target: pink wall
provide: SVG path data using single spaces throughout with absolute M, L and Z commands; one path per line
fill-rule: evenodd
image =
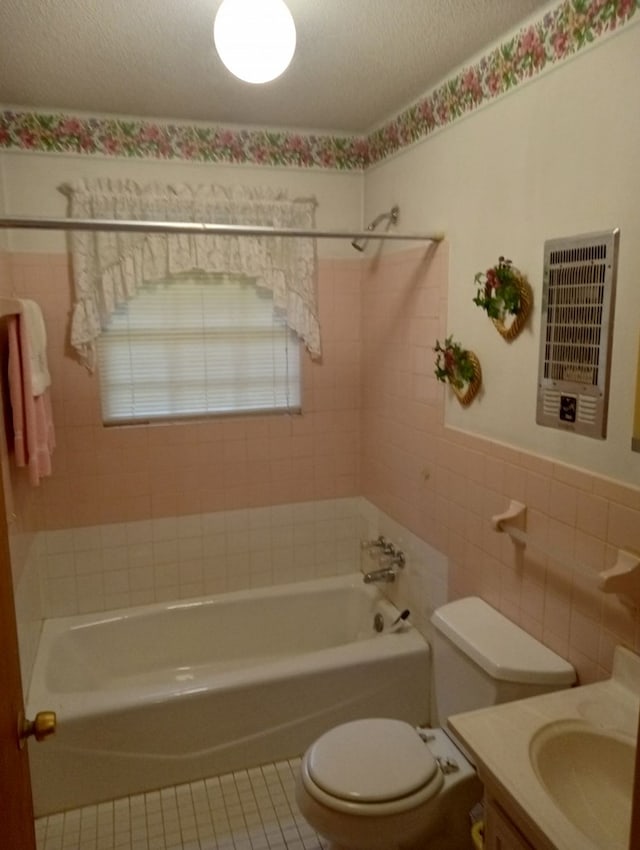
M 320 268 L 319 293 L 325 355 L 320 365 L 304 360 L 304 416 L 241 418 L 195 424 L 105 429 L 100 425 L 97 379 L 86 374 L 72 358 L 67 342 L 70 289 L 65 256 L 13 255 L 10 265 L 15 293 L 39 300 L 47 320 L 58 445 L 54 458 L 54 476 L 36 489 L 26 488 L 23 475 L 12 473 L 20 521 L 46 530 L 360 494 L 450 558 L 450 595 L 478 594 L 575 664 L 584 683 L 610 674 L 613 646 L 619 642 L 640 651 L 640 617 L 611 596 L 597 591 L 595 573 L 613 562 L 617 547 L 640 550 L 640 491 L 524 452 L 443 428 L 444 388 L 433 377 L 433 342 L 445 335 L 448 247 L 443 245 L 428 252 L 414 251 L 370 261 L 322 261 Z M 490 516 L 505 509 L 511 497 L 527 503 L 529 535 L 593 570 L 594 578 L 569 571 L 529 546 L 524 552 L 490 529 Z
M 616 596 L 596 590 L 596 573 L 614 563 L 617 547 L 640 551 L 640 491 L 582 471 L 479 438 L 442 428 L 445 389 L 433 376 L 433 342 L 445 335 L 448 247 L 442 244 L 429 258 L 418 252 L 393 256 L 367 268 L 362 283 L 363 360 L 362 495 L 449 557 L 450 596 L 479 595 L 574 664 L 583 683 L 610 675 L 614 644 L 621 643 L 640 652 L 640 615 L 620 603 Z M 584 564 L 594 577 L 564 567 L 529 546 L 524 550 L 491 529 L 490 517 L 505 510 L 511 498 L 528 505 L 527 530 L 530 537 L 559 553 L 564 562 Z
M 241 417 L 190 424 L 142 426 L 106 429 L 101 426 L 98 377 L 89 375 L 73 358 L 68 341 L 71 290 L 67 257 L 62 255 L 14 254 L 10 263 L 15 294 L 36 299 L 46 318 L 57 446 L 53 461 L 55 474 L 33 493 L 31 502 L 37 506 L 42 530 L 81 526 L 347 496 L 359 494 L 360 304 L 359 260 L 320 262 L 319 297 L 324 349 L 322 363 L 313 363 L 305 353 L 303 378 L 304 416 Z
M 439 535 L 436 517 L 436 495 L 434 487 L 438 438 L 442 435 L 443 410 L 441 389 L 434 376 L 432 347 L 437 337 L 442 339 L 445 331 L 448 246 L 443 244 L 426 252 L 418 250 L 369 264 L 364 274 L 362 287 L 363 363 L 362 493 L 380 508 L 437 548 L 442 549 L 447 540 Z

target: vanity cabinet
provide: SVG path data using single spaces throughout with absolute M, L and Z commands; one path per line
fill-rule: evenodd
M 485 797 L 485 821 L 484 850 L 535 850 L 534 846 L 522 833 L 511 820 L 500 805 L 493 798 Z

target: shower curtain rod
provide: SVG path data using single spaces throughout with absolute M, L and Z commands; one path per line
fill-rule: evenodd
M 184 222 L 95 219 L 76 219 L 44 217 L 12 216 L 14 217 L 0 217 L 0 228 L 5 229 L 72 230 L 115 232 L 143 232 L 156 233 L 242 236 L 309 237 L 317 238 L 422 241 L 440 242 L 445 238 L 443 233 L 430 234 L 360 231 L 339 231 L 227 224 Z

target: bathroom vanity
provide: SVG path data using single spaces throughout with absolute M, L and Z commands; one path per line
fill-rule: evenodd
M 495 798 L 493 790 L 490 794 L 485 790 L 485 829 L 484 850 L 536 850 L 536 848 L 518 828 L 503 808 L 499 798 Z
M 628 850 L 633 792 L 636 740 L 640 702 L 640 657 L 621 647 L 616 647 L 612 678 L 605 681 L 449 717 L 449 725 L 471 755 L 485 788 L 485 850 L 615 850 Z

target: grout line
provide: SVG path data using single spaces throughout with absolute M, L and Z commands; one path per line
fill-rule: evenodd
M 105 802 L 36 819 L 35 825 L 38 850 L 326 850 L 326 845 L 303 819 L 295 803 L 295 778 L 300 760 L 292 759 L 154 791 Z

